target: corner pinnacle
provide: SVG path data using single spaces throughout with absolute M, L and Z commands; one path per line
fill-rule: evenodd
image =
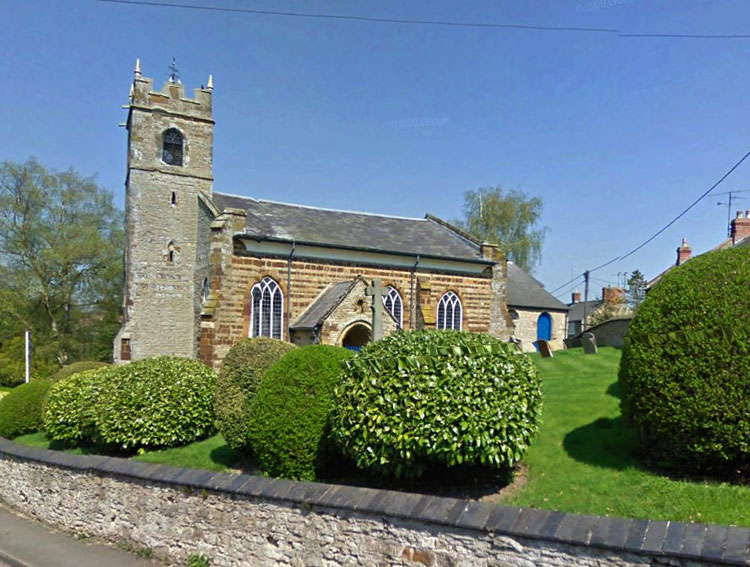
M 213 83 L 212 74 L 209 74 L 207 85 L 207 90 L 211 90 L 212 91 L 214 87 L 213 88 Z
M 140 59 L 138 58 L 137 57 L 136 61 L 134 73 L 136 77 L 140 77 L 141 76 Z

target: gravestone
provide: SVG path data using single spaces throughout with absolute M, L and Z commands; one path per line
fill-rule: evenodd
M 553 354 L 552 350 L 548 341 L 543 339 L 540 339 L 537 341 L 540 353 L 542 358 L 552 358 Z
M 380 279 L 374 279 L 371 285 L 366 287 L 365 292 L 366 295 L 372 297 L 372 341 L 375 342 L 383 337 L 382 322 L 382 317 L 383 303 L 382 298 L 386 291 L 383 287 Z
M 590 332 L 585 332 L 581 337 L 581 343 L 585 354 L 596 354 L 597 352 L 596 338 L 594 334 Z

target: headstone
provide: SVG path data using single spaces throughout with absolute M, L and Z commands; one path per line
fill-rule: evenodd
M 594 334 L 590 332 L 585 332 L 581 337 L 581 343 L 585 354 L 596 354 L 597 352 L 596 338 Z
M 540 353 L 542 358 L 552 358 L 553 354 L 552 350 L 548 341 L 543 339 L 540 339 L 537 341 Z
M 371 285 L 366 287 L 365 294 L 372 297 L 372 341 L 375 342 L 383 337 L 382 324 L 382 315 L 383 303 L 382 298 L 385 292 L 380 279 L 374 279 Z

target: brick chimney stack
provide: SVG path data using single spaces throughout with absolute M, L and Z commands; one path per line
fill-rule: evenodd
M 683 237 L 682 241 L 681 246 L 677 248 L 677 258 L 676 265 L 678 266 L 682 264 L 691 258 L 692 254 L 692 247 L 688 246 L 687 239 Z
M 613 287 L 602 287 L 602 298 L 605 303 L 610 304 L 614 304 L 623 303 L 625 300 L 625 290 L 621 288 Z
M 581 293 L 578 291 L 576 291 L 572 293 L 572 302 L 573 304 L 580 303 L 581 299 Z
M 730 237 L 731 235 L 733 245 L 737 243 L 750 235 L 750 210 L 744 212 L 744 215 L 742 211 L 737 211 L 736 218 L 731 221 L 731 228 Z

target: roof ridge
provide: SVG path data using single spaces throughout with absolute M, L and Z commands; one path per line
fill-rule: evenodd
M 320 211 L 353 214 L 393 219 L 426 222 L 425 218 L 410 217 L 395 215 L 343 209 L 339 209 L 292 203 L 267 199 L 262 199 L 233 194 L 216 192 L 219 194 L 231 197 L 244 199 L 260 203 L 264 203 L 280 205 Z

